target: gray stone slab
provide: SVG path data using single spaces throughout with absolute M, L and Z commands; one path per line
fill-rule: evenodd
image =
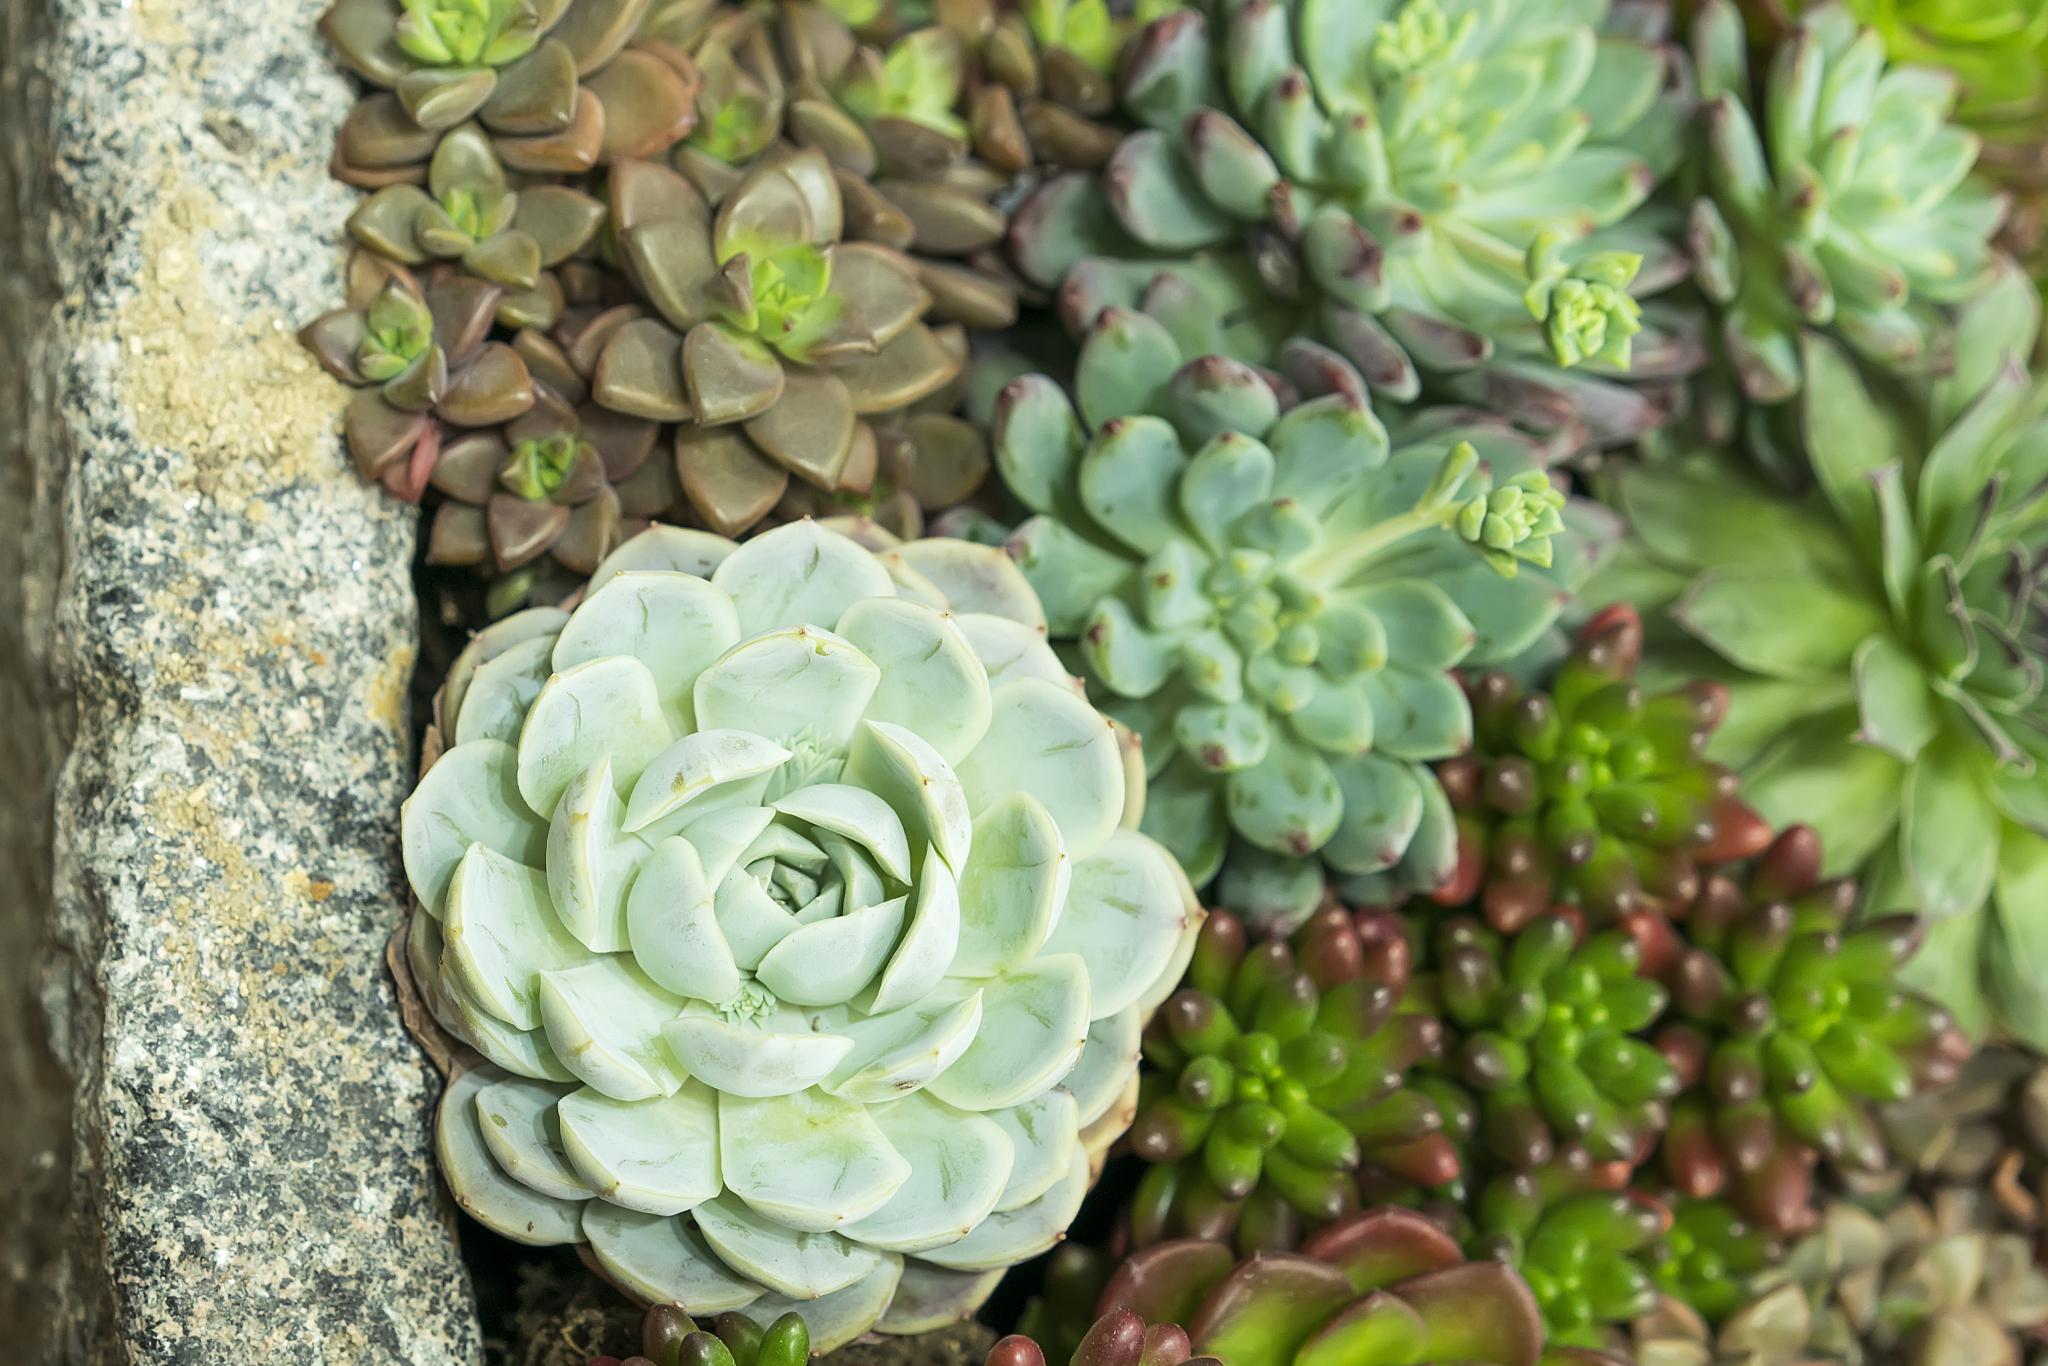
M 428 1116 L 437 1083 L 398 1024 L 380 951 L 402 908 L 395 812 L 411 781 L 406 695 L 416 630 L 408 575 L 416 518 L 356 482 L 338 443 L 342 392 L 298 350 L 292 330 L 338 297 L 338 232 L 352 199 L 324 173 L 331 138 L 352 97 L 312 31 L 321 0 L 24 0 L 0 54 L 18 94 L 23 63 L 38 63 L 50 86 L 48 135 L 16 139 L 15 236 L 38 234 L 37 181 L 53 201 L 48 255 L 54 310 L 17 290 L 0 319 L 16 329 L 7 411 L 6 490 L 43 511 L 10 589 L 0 701 L 21 700 L 2 759 L 20 764 L 0 822 L 0 848 L 44 879 L 0 949 L 28 948 L 55 1059 L 70 1082 L 69 1127 L 45 1114 L 0 1159 L 44 1176 L 38 1228 L 0 1244 L 16 1312 L 39 1297 L 57 1323 L 33 1361 L 451 1363 L 480 1357 L 474 1308 L 430 1155 Z M 0 1079 L 48 1088 L 32 1038 L 0 1051 Z M 36 781 L 60 761 L 52 804 Z M 65 1223 L 51 1236 L 58 1183 Z

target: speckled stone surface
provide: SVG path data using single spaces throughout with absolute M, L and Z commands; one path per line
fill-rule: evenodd
M 431 1161 L 427 1115 L 437 1083 L 398 1024 L 381 950 L 402 909 L 395 812 L 411 781 L 405 700 L 416 630 L 408 574 L 416 519 L 356 483 L 337 438 L 343 394 L 300 353 L 291 331 L 339 296 L 337 235 L 351 200 L 324 172 L 330 141 L 351 97 L 313 32 L 319 0 L 231 6 L 208 0 L 21 0 L 46 15 L 36 42 L 0 50 L 0 61 L 41 63 L 51 90 L 49 135 L 36 148 L 48 182 L 55 310 L 15 309 L 40 379 L 0 389 L 8 427 L 46 435 L 10 444 L 9 486 L 42 490 L 64 550 L 37 551 L 7 609 L 26 658 L 7 661 L 8 678 L 42 668 L 35 696 L 60 767 L 42 836 L 24 795 L 7 843 L 47 860 L 47 915 L 32 967 L 56 1062 L 70 1081 L 70 1134 L 42 1165 L 68 1173 L 62 1233 L 32 1266 L 10 1234 L 6 1269 L 17 1299 L 38 1294 L 57 1320 L 41 1351 L 8 1334 L 10 1360 L 100 1363 L 459 1363 L 481 1356 L 469 1287 Z M 16 212 L 17 234 L 42 227 Z

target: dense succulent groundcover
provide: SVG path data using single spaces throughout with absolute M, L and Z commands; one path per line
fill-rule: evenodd
M 365 196 L 346 224 L 345 296 L 301 337 L 348 392 L 342 436 L 362 477 L 421 507 L 431 691 L 417 789 L 396 819 L 414 905 L 392 955 L 407 1021 L 448 1080 L 433 1126 L 442 1174 L 465 1216 L 515 1245 L 567 1245 L 646 1316 L 630 1339 L 587 1345 L 608 1366 L 769 1366 L 982 1317 L 994 1366 L 1420 1366 L 1420 1362 L 2016 1366 L 2048 1359 L 2048 622 L 2048 393 L 2039 382 L 2048 143 L 2048 8 L 2021 0 L 337 0 L 320 29 L 363 86 L 332 163 Z

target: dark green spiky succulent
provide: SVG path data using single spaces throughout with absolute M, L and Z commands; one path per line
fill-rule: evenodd
M 1751 1222 L 1770 1232 L 1797 1232 L 1812 1220 L 1807 1172 L 1815 1152 L 1851 1170 L 1879 1171 L 1888 1157 L 1874 1108 L 1950 1080 L 1968 1048 L 1942 1009 L 1899 983 L 1896 973 L 1918 947 L 1919 929 L 1910 915 L 1852 920 L 1858 899 L 1852 882 L 1820 880 L 1821 852 L 1811 829 L 1795 826 L 1780 834 L 1751 869 L 1746 887 L 1723 872 L 1710 876 L 1684 917 L 1686 945 L 1664 971 L 1676 1019 L 1659 1035 L 1659 1044 L 1692 1092 L 1674 1111 L 1663 1149 L 1664 1170 L 1682 1192 L 1700 1198 L 1724 1192 Z
M 1576 907 L 1598 925 L 1647 914 L 1666 915 L 1689 901 L 1698 888 L 1699 866 L 1752 856 L 1769 837 L 1759 818 L 1734 795 L 1734 775 L 1703 758 L 1705 746 L 1726 711 L 1726 691 L 1713 683 L 1696 683 L 1647 696 L 1635 680 L 1643 643 L 1642 623 L 1632 607 L 1617 603 L 1587 622 L 1547 691 L 1526 690 L 1505 672 L 1486 673 L 1469 683 L 1475 726 L 1472 752 L 1440 763 L 1437 771 L 1458 818 L 1459 874 L 1436 898 L 1452 906 L 1476 899 L 1493 928 L 1510 934 L 1556 905 Z
M 1505 1366 L 1589 1366 L 1611 1359 L 1546 1340 L 1529 1288 L 1509 1268 L 1493 1262 L 1467 1262 L 1455 1242 L 1438 1227 L 1408 1210 L 1378 1209 L 1351 1214 L 1310 1240 L 1299 1253 L 1266 1253 L 1238 1263 L 1226 1244 L 1188 1238 L 1143 1249 L 1122 1264 L 1102 1293 L 1099 1318 L 1070 1356 L 1021 1334 L 999 1341 L 987 1359 L 987 1366 L 1210 1366 L 1411 1366 L 1448 1361 Z
M 1635 1163 L 1647 1154 L 1663 1121 L 1662 1104 L 1679 1090 L 1679 1077 L 1667 1061 L 1639 1037 L 1664 1012 L 1665 989 L 1638 975 L 1642 952 L 1636 940 L 1615 929 L 1586 936 L 1566 917 L 1546 914 L 1506 939 L 1472 918 L 1452 919 L 1436 933 L 1435 974 L 1428 980 L 1450 1034 L 1445 1043 L 1445 1068 L 1479 1097 L 1478 1137 L 1494 1160 L 1523 1171 L 1543 1166 L 1565 1145 L 1581 1145 L 1595 1161 Z
M 794 1312 L 785 1313 L 764 1327 L 743 1313 L 732 1311 L 717 1314 L 706 1331 L 679 1306 L 657 1304 L 649 1309 L 642 1323 L 640 1354 L 627 1358 L 603 1357 L 593 1358 L 589 1366 L 804 1366 L 810 1358 L 810 1337 L 802 1317 Z
M 1953 77 L 1924 67 L 1886 67 L 1883 39 L 1839 4 L 1814 5 L 1786 33 L 1759 88 L 1749 68 L 1744 20 L 1734 0 L 1706 0 L 1695 21 L 1693 43 L 1702 96 L 1707 192 L 1693 206 L 1687 232 L 1698 284 L 1721 312 L 1720 340 L 1745 395 L 1753 404 L 1781 404 L 1803 387 L 1800 334 L 1817 328 L 1839 338 L 1866 360 L 1884 367 L 1942 369 L 1950 349 L 1951 326 L 1943 311 L 1980 288 L 1991 264 L 1990 240 L 2006 209 L 2000 195 L 1968 179 L 1979 145 L 1975 136 L 1949 122 L 1957 90 Z
M 416 181 L 446 131 L 476 119 L 506 166 L 520 172 L 557 176 L 583 173 L 617 158 L 657 156 L 691 130 L 697 119 L 698 72 L 685 54 L 667 45 L 634 41 L 650 0 L 336 0 L 321 20 L 321 29 L 343 61 L 374 88 L 350 113 L 339 134 L 334 165 L 338 177 L 367 189 Z
M 1438 1187 L 1458 1177 L 1458 1162 L 1431 1099 L 1406 1083 L 1409 1071 L 1438 1050 L 1441 1032 L 1433 1018 L 1401 1007 L 1412 959 L 1398 935 L 1366 939 L 1341 908 L 1327 908 L 1290 944 L 1273 939 L 1251 947 L 1241 923 L 1227 913 L 1214 913 L 1202 930 L 1184 989 L 1165 1004 L 1145 1036 L 1144 1053 L 1153 1070 L 1144 1077 L 1131 1148 L 1154 1166 L 1142 1179 L 1133 1203 L 1131 1232 L 1141 1246 L 1175 1235 L 1234 1240 L 1241 1251 L 1294 1247 L 1304 1233 L 1358 1207 L 1357 1173 L 1365 1167 L 1416 1186 Z
M 1810 331 L 1801 339 L 1804 388 L 1796 409 L 1816 488 L 1794 497 L 1748 476 L 1733 458 L 1700 454 L 1626 470 L 1617 476 L 1618 501 L 1635 534 L 1616 583 L 1646 612 L 1660 608 L 1701 649 L 1665 655 L 1692 672 L 1726 680 L 1732 700 L 1714 755 L 1742 771 L 1745 796 L 1772 825 L 1804 821 L 1819 830 L 1831 874 L 1861 874 L 1879 907 L 1916 907 L 1929 921 L 1929 943 L 1907 971 L 1974 1033 L 1998 1027 L 2039 1047 L 2048 1045 L 2048 1011 L 2038 987 L 2048 962 L 2048 921 L 2037 913 L 2048 874 L 2048 774 L 2038 576 L 2048 505 L 2038 494 L 2048 466 L 2048 390 L 2027 375 L 2040 323 L 2036 290 L 2009 266 L 1960 312 L 1953 372 L 1921 386 L 1877 383 L 1840 347 Z
M 1121 100 L 1144 127 L 1123 142 L 1098 175 L 1056 177 L 1019 210 L 1012 241 L 1027 276 L 1058 287 L 1069 324 L 1085 331 L 1104 306 L 1142 307 L 1182 325 L 1187 346 L 1272 365 L 1292 338 L 1342 352 L 1385 398 L 1413 400 L 1428 378 L 1437 394 L 1508 410 L 1528 426 L 1579 442 L 1624 440 L 1663 418 L 1662 402 L 1616 381 L 1631 362 L 1637 378 L 1681 375 L 1699 362 L 1698 344 L 1644 320 L 1626 290 L 1643 267 L 1647 289 L 1675 280 L 1673 253 L 1647 234 L 1611 234 L 1677 159 L 1685 101 L 1666 97 L 1675 64 L 1655 34 L 1630 32 L 1601 1 L 1444 5 L 1438 0 L 1216 0 L 1166 15 L 1132 40 L 1121 65 Z
M 348 305 L 321 316 L 302 329 L 298 337 L 324 368 L 344 382 L 362 389 L 350 402 L 343 417 L 346 442 L 361 475 L 414 502 L 428 485 L 449 429 L 486 428 L 508 422 L 530 409 L 536 400 L 533 381 L 522 358 L 511 346 L 488 338 L 504 290 L 496 284 L 440 266 L 422 282 L 400 265 L 359 250 L 348 265 Z
M 1511 659 L 1545 635 L 1561 603 L 1549 566 L 1565 506 L 1526 445 L 1503 428 L 1445 422 L 1394 449 L 1361 393 L 1339 390 L 1285 410 L 1273 381 L 1220 355 L 1185 360 L 1162 326 L 1141 314 L 1111 314 L 1083 347 L 1073 401 L 1043 375 L 1012 382 L 996 404 L 994 455 L 1012 493 L 1037 515 L 1016 531 L 1010 549 L 1045 601 L 1052 636 L 1068 641 L 1103 705 L 1144 737 L 1155 797 L 1149 829 L 1176 851 L 1198 885 L 1214 877 L 1233 847 L 1222 898 L 1261 924 L 1291 930 L 1322 900 L 1325 864 L 1341 873 L 1426 890 L 1450 876 L 1455 852 L 1449 809 L 1426 762 L 1456 754 L 1470 741 L 1470 711 L 1450 669 Z M 1560 574 L 1579 563 L 1576 550 L 1557 556 Z
M 1514 1267 L 1532 1290 L 1551 1342 L 1589 1348 L 1607 1347 L 1620 1327 L 1648 1312 L 1658 1298 L 1652 1272 L 1658 1242 L 1672 1222 L 1667 1207 L 1637 1189 L 1609 1189 L 1610 1175 L 1592 1164 L 1583 1151 L 1575 1151 L 1538 1170 L 1501 1176 L 1488 1183 L 1478 1202 L 1469 1249 L 1475 1256 L 1494 1257 Z
M 475 124 L 466 124 L 445 135 L 429 163 L 426 188 L 406 182 L 385 187 L 369 197 L 352 213 L 347 227 L 358 243 L 405 266 L 420 266 L 436 259 L 458 261 L 467 272 L 503 287 L 511 296 L 534 295 L 539 315 L 514 322 L 552 327 L 561 308 L 559 285 L 553 289 L 551 303 L 542 287 L 543 272 L 578 254 L 596 235 L 606 213 L 601 202 L 571 187 L 552 183 L 513 189 L 489 140 Z

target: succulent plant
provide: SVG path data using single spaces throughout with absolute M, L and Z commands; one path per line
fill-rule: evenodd
M 641 1327 L 642 1352 L 628 1358 L 594 1357 L 589 1366 L 805 1366 L 809 1359 L 810 1335 L 801 1314 L 787 1311 L 765 1327 L 738 1311 L 719 1312 L 710 1329 L 701 1328 L 678 1306 L 658 1303 L 648 1310 Z
M 1954 77 L 1923 67 L 1887 67 L 1882 39 L 1836 2 L 1809 7 L 1785 35 L 1759 88 L 1751 79 L 1743 19 L 1733 0 L 1704 0 L 1695 19 L 1693 42 L 1702 95 L 1706 192 L 1693 204 L 1686 232 L 1700 289 L 1721 310 L 1720 339 L 1743 393 L 1753 404 L 1781 404 L 1806 383 L 1801 334 L 1821 329 L 1875 365 L 1891 369 L 1944 369 L 1953 344 L 1946 310 L 1983 286 L 1991 263 L 1990 240 L 2006 210 L 2001 195 L 1968 179 L 1979 147 L 1976 136 L 1950 123 L 1956 92 Z
M 1808 1173 L 1814 1152 L 1851 1170 L 1880 1171 L 1888 1156 L 1874 1107 L 1950 1081 L 1968 1048 L 1941 1008 L 1898 983 L 1897 972 L 1918 947 L 1918 927 L 1910 916 L 1852 918 L 1858 910 L 1856 887 L 1846 880 L 1821 881 L 1821 850 L 1811 829 L 1794 825 L 1779 835 L 1751 869 L 1745 886 L 1727 873 L 1711 874 L 1684 918 L 1686 945 L 1665 971 L 1675 1017 L 1657 1041 L 1694 1093 L 1674 1111 L 1662 1152 L 1666 1173 L 1684 1194 L 1703 1198 L 1724 1192 L 1749 1221 L 1771 1233 L 1800 1232 L 1812 1218 Z
M 367 198 L 349 218 L 349 233 L 361 245 L 405 266 L 418 267 L 434 260 L 458 261 L 466 272 L 500 286 L 513 296 L 543 296 L 543 272 L 580 253 L 598 233 L 606 212 L 602 203 L 572 187 L 552 183 L 513 189 L 489 140 L 475 124 L 464 124 L 444 136 L 429 162 L 427 187 L 404 182 L 384 187 Z M 535 321 L 551 327 L 560 308 L 558 285 L 555 299 Z
M 1433 972 L 1424 983 L 1445 1024 L 1444 1069 L 1478 1096 L 1478 1136 L 1492 1160 L 1519 1171 L 1542 1167 L 1567 1145 L 1581 1146 L 1594 1161 L 1635 1163 L 1646 1156 L 1663 1124 L 1663 1104 L 1680 1089 L 1675 1069 L 1640 1037 L 1664 1013 L 1665 989 L 1638 974 L 1642 952 L 1636 940 L 1614 929 L 1583 936 L 1573 919 L 1545 914 L 1506 938 L 1467 916 L 1448 920 L 1437 930 Z
M 1289 343 L 1304 340 L 1342 352 L 1383 397 L 1408 402 L 1423 392 L 1508 412 L 1533 430 L 1568 433 L 1566 443 L 1623 441 L 1663 419 L 1668 405 L 1617 380 L 1682 376 L 1702 359 L 1697 341 L 1646 322 L 1627 288 L 1661 289 L 1683 273 L 1675 252 L 1649 234 L 1616 229 L 1678 159 L 1686 100 L 1669 92 L 1678 64 L 1657 33 L 1631 31 L 1602 1 L 1444 5 L 1440 0 L 1218 0 L 1168 13 L 1130 41 L 1121 70 L 1122 104 L 1144 127 L 1124 140 L 1099 173 L 1055 177 L 1018 211 L 1011 239 L 1026 276 L 1061 293 L 1068 324 L 1085 332 L 1105 306 L 1141 307 L 1177 324 L 1186 347 L 1272 365 Z
M 813 523 L 792 523 L 738 545 L 703 532 L 656 527 L 626 543 L 601 566 L 574 612 L 532 608 L 483 631 L 450 672 L 427 743 L 431 763 L 403 812 L 403 854 L 417 901 L 406 962 L 434 1018 L 488 1061 L 457 1071 L 438 1111 L 440 1165 L 464 1210 L 501 1234 L 531 1244 L 584 1242 L 611 1279 L 645 1299 L 771 1319 L 796 1311 L 821 1352 L 869 1329 L 912 1332 L 971 1313 L 1007 1266 L 1051 1248 L 1071 1220 L 1109 1141 L 1129 1123 L 1141 1026 L 1178 979 L 1201 915 L 1171 856 L 1136 830 L 1135 758 L 1045 646 L 1037 600 L 999 551 L 950 540 L 907 543 L 880 557 Z
M 1455 906 L 1476 899 L 1492 927 L 1509 934 L 1556 906 L 1574 907 L 1596 925 L 1669 914 L 1697 893 L 1701 865 L 1751 857 L 1770 833 L 1734 792 L 1734 776 L 1702 755 L 1727 706 L 1726 689 L 1704 681 L 1648 695 L 1635 681 L 1643 644 L 1642 622 L 1631 605 L 1615 603 L 1588 621 L 1546 691 L 1526 690 L 1505 672 L 1487 672 L 1468 682 L 1474 718 L 1473 749 L 1438 765 L 1438 776 L 1457 816 L 1460 873 L 1436 898 Z
M 654 421 L 686 423 L 704 482 L 722 484 L 704 501 L 765 511 L 780 497 L 791 473 L 829 492 L 875 470 L 874 433 L 862 420 L 892 413 L 948 385 L 960 371 L 962 345 L 942 338 L 922 321 L 929 299 L 908 259 L 883 247 L 839 240 L 844 219 L 838 185 L 821 154 L 808 150 L 762 158 L 714 210 L 688 179 L 650 162 L 615 165 L 609 180 L 612 220 L 621 259 L 651 313 L 625 319 L 606 339 L 593 375 L 593 399 L 615 411 Z
M 1340 907 L 1328 907 L 1290 944 L 1275 939 L 1251 946 L 1241 923 L 1227 913 L 1212 913 L 1198 940 L 1185 987 L 1168 1000 L 1146 1034 L 1139 1109 L 1130 1138 L 1132 1150 L 1152 1164 L 1133 1196 L 1130 1233 L 1140 1247 L 1178 1236 L 1233 1240 L 1241 1252 L 1293 1248 L 1308 1231 L 1359 1207 L 1358 1171 L 1367 1167 L 1403 1185 L 1433 1188 L 1456 1179 L 1460 1167 L 1432 1101 L 1408 1084 L 1408 1073 L 1441 1047 L 1436 1021 L 1401 1007 L 1412 962 L 1399 936 L 1366 939 Z
M 1597 597 L 1623 586 L 1645 611 L 1663 608 L 1701 650 L 1664 656 L 1729 684 L 1732 703 L 1712 753 L 1742 771 L 1745 796 L 1772 825 L 1806 821 L 1820 833 L 1830 875 L 1862 871 L 1875 906 L 1915 908 L 1929 920 L 1929 943 L 1907 971 L 1975 1033 L 1995 1023 L 2040 1047 L 2048 1043 L 2048 1014 L 2037 986 L 2048 966 L 2048 922 L 2034 913 L 2048 869 L 2048 817 L 2036 568 L 2048 507 L 2040 498 L 2048 393 L 2023 371 L 2037 334 L 2040 306 L 2031 286 L 2010 268 L 1960 311 L 1953 373 L 1922 386 L 1876 390 L 1841 347 L 1810 331 L 1802 339 L 1800 419 L 1817 489 L 1795 499 L 1750 478 L 1727 458 L 1697 454 L 1618 472 L 1618 500 L 1636 538 Z
M 1609 1171 L 1591 1162 L 1584 1150 L 1574 1148 L 1540 1169 L 1496 1176 L 1480 1194 L 1468 1247 L 1472 1255 L 1495 1258 L 1515 1268 L 1532 1291 L 1551 1342 L 1595 1350 L 1613 1345 L 1621 1327 L 1648 1312 L 1657 1299 L 1653 1275 L 1660 1240 L 1673 1223 L 1670 1209 L 1641 1191 L 1620 1188 Z
M 1498 1263 L 1466 1262 L 1454 1240 L 1421 1216 L 1398 1208 L 1355 1212 L 1311 1239 L 1299 1253 L 1264 1253 L 1239 1262 L 1222 1242 L 1184 1238 L 1134 1253 L 1117 1271 L 1099 1301 L 1102 1314 L 1070 1357 L 1052 1354 L 1032 1338 L 1014 1335 L 995 1344 L 986 1366 L 1182 1366 L 1189 1361 L 1242 1366 L 1417 1366 L 1438 1360 L 1530 1366 L 1547 1359 L 1562 1366 L 1585 1366 L 1608 1359 L 1562 1347 L 1546 1351 L 1543 1329 L 1530 1291 L 1512 1271 Z
M 1323 862 L 1339 872 L 1432 889 L 1451 874 L 1455 851 L 1449 808 L 1426 762 L 1458 754 L 1470 740 L 1471 715 L 1452 668 L 1511 659 L 1548 630 L 1562 597 L 1546 575 L 1565 502 L 1504 428 L 1441 426 L 1395 451 L 1363 397 L 1333 392 L 1282 412 L 1275 386 L 1249 367 L 1216 355 L 1185 362 L 1162 327 L 1141 314 L 1109 314 L 1081 352 L 1074 403 L 1043 375 L 1012 382 L 998 400 L 991 437 L 996 461 L 1012 493 L 1037 515 L 1016 530 L 1010 549 L 1046 603 L 1053 637 L 1071 642 L 1100 703 L 1146 739 L 1153 795 L 1146 828 L 1174 850 L 1199 886 L 1229 861 L 1221 898 L 1265 926 L 1291 930 L 1323 899 Z M 1475 443 L 1485 444 L 1493 470 L 1482 469 Z
M 1729 1360 L 1776 1366 L 1822 1360 L 1853 1366 L 1892 1361 L 1910 1366 L 2019 1366 L 2037 1356 L 2048 1319 L 2048 1274 L 2035 1264 L 2027 1239 L 1986 1226 L 1977 1192 L 1951 1188 L 1930 1204 L 1908 1200 L 1881 1218 L 1845 1201 L 1830 1205 L 1815 1232 L 1795 1245 L 1782 1262 L 1751 1277 L 1742 1305 L 1713 1322 L 1682 1302 L 1668 1299 L 1634 1326 L 1633 1337 L 1641 1366 L 1686 1366 Z
M 487 134 L 504 164 L 517 172 L 558 176 L 584 173 L 617 158 L 660 156 L 696 123 L 699 74 L 686 54 L 667 44 L 634 41 L 649 0 L 335 0 L 319 25 L 341 59 L 373 88 L 344 121 L 333 164 L 340 179 L 371 189 L 418 180 L 446 131 L 475 120 Z
M 488 428 L 511 421 L 533 407 L 534 385 L 524 362 L 513 348 L 488 336 L 504 291 L 499 285 L 441 266 L 421 281 L 403 266 L 359 250 L 348 265 L 348 304 L 309 323 L 298 336 L 323 367 L 344 382 L 362 389 L 349 403 L 343 419 L 347 445 L 361 475 L 414 502 L 427 486 L 450 428 Z
M 1782 1247 L 1770 1236 L 1748 1225 L 1732 1207 L 1719 1200 L 1675 1200 L 1670 1224 L 1653 1250 L 1652 1276 L 1666 1300 L 1674 1301 L 1707 1323 L 1720 1323 L 1745 1305 L 1749 1283 L 1782 1255 Z M 1654 1331 L 1660 1307 L 1634 1325 L 1639 1354 L 1644 1347 L 1647 1326 Z M 1639 1366 L 1676 1366 L 1651 1357 L 1642 1357 Z
M 1953 1083 L 1880 1108 L 1878 1119 L 1894 1158 L 1892 1166 L 1880 1174 L 1852 1174 L 1847 1186 L 1861 1200 L 1896 1196 L 1907 1182 L 1921 1189 L 1953 1185 L 1987 1192 L 1995 1199 L 2004 1226 L 2035 1235 L 2048 1223 L 2048 1065 L 2021 1047 L 1993 1046 L 1981 1050 L 1965 1061 Z

